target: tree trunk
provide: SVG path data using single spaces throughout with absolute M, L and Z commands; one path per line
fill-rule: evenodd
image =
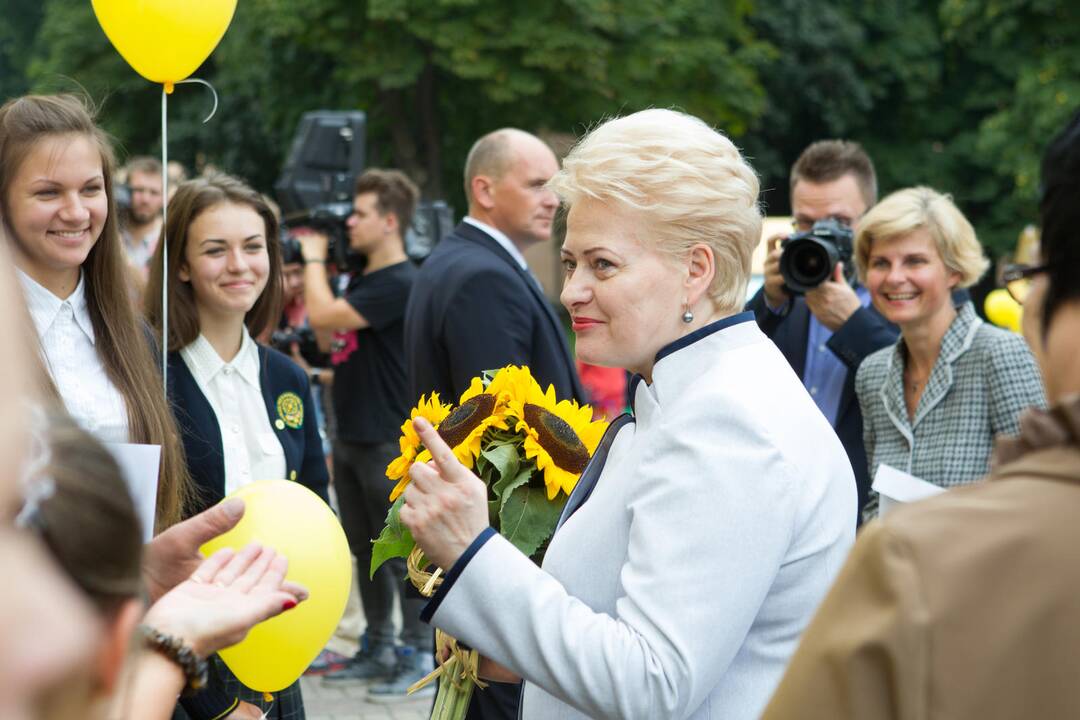
M 428 57 L 416 88 L 417 93 L 418 122 L 426 153 L 426 173 L 428 181 L 424 190 L 424 197 L 429 200 L 444 199 L 442 178 L 441 137 L 437 107 L 437 86 L 436 69 L 431 61 L 429 49 Z

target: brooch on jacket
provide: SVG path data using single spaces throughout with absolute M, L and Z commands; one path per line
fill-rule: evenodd
M 278 416 L 278 420 L 275 424 L 280 431 L 286 426 L 292 429 L 297 429 L 301 427 L 303 422 L 304 409 L 302 400 L 295 392 L 284 392 L 276 399 L 276 408 Z

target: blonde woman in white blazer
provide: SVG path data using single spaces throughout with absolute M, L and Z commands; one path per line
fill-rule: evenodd
M 445 581 L 422 617 L 481 651 L 493 677 L 518 676 L 525 681 L 520 711 L 523 718 L 756 718 L 773 692 L 807 622 L 834 578 L 854 538 L 855 482 L 845 451 L 780 352 L 759 330 L 750 313 L 741 313 L 753 248 L 761 235 L 757 177 L 730 141 L 695 118 L 667 110 L 648 110 L 602 124 L 580 142 L 551 184 L 570 206 L 563 260 L 567 274 L 562 299 L 572 318 L 578 357 L 589 363 L 625 367 L 637 374 L 632 390 L 633 414 L 613 424 L 569 501 L 540 568 L 489 528 L 484 485 L 455 460 L 427 423 L 417 422 L 437 464 L 414 466 L 401 515 L 428 557 L 449 571 Z

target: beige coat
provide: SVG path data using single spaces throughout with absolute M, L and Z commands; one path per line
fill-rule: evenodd
M 998 459 L 1004 462 L 983 483 L 953 490 L 932 500 L 898 510 L 863 530 L 844 569 L 807 631 L 763 718 L 951 719 L 1080 718 L 1080 396 L 1047 413 L 1029 411 L 1021 422 L 1021 437 L 998 443 Z

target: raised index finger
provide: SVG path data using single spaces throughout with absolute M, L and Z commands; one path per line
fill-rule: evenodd
M 415 418 L 413 422 L 414 428 L 418 434 L 425 448 L 429 450 L 440 474 L 445 480 L 453 482 L 461 479 L 461 472 L 468 473 L 470 472 L 458 461 L 452 450 L 429 422 L 423 418 Z

